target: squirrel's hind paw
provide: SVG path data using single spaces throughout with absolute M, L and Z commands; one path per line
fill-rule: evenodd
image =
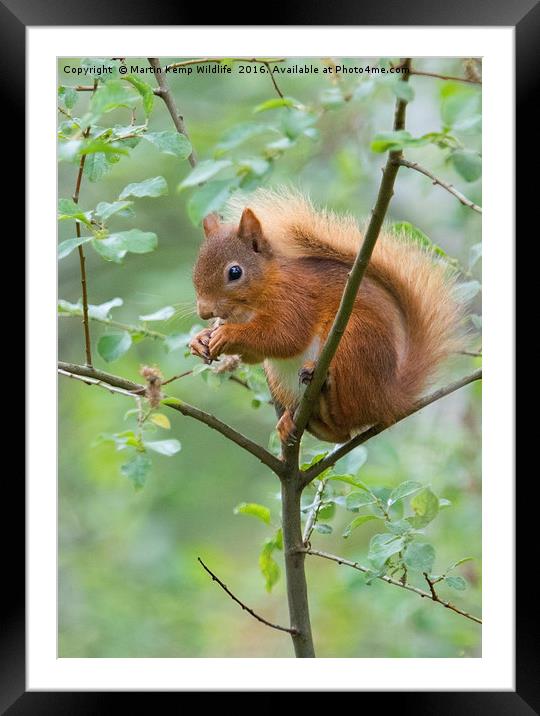
M 282 444 L 291 444 L 295 439 L 296 426 L 294 422 L 292 414 L 290 410 L 287 408 L 280 418 L 276 426 L 276 429 L 279 435 Z
M 301 368 L 298 373 L 300 383 L 304 385 L 308 385 L 312 380 L 315 368 L 315 361 L 308 361 Z

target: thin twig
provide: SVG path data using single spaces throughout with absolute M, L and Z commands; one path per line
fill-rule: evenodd
M 163 396 L 161 403 L 187 416 L 195 419 L 220 433 L 225 437 L 235 443 L 254 456 L 279 476 L 283 473 L 283 465 L 281 461 L 264 448 L 216 417 L 175 397 Z M 89 366 L 84 366 L 60 361 L 58 365 L 61 374 L 87 382 L 85 379 L 92 378 L 98 381 L 92 385 L 109 388 L 110 386 L 123 389 L 136 396 L 145 390 L 144 386 L 129 380 L 101 371 Z
M 431 77 L 444 80 L 464 82 L 474 84 L 482 84 L 481 80 L 476 79 L 472 78 L 444 75 L 436 73 L 429 72 L 416 70 L 411 68 L 409 71 L 410 75 Z
M 162 382 L 161 385 L 166 385 L 172 382 L 187 376 L 192 375 L 193 371 L 193 369 L 192 369 L 179 374 L 174 376 Z
M 280 98 L 284 98 L 284 96 L 279 87 L 275 79 L 269 62 L 265 61 L 263 64 L 266 66 L 267 70 L 269 73 L 274 87 L 276 91 Z
M 287 459 L 296 461 L 298 454 L 300 438 L 308 422 L 326 378 L 329 367 L 344 333 L 353 310 L 355 300 L 377 240 L 392 196 L 394 184 L 399 168 L 397 160 L 402 157 L 402 151 L 390 151 L 384 170 L 375 206 L 361 247 L 349 274 L 337 314 L 319 357 L 311 381 L 308 385 L 294 417 L 296 428 L 295 442 L 284 449 Z M 406 100 L 397 99 L 394 120 L 394 131 L 403 130 L 405 124 Z M 403 67 L 410 67 L 410 57 L 402 62 Z M 400 78 L 405 83 L 408 79 L 408 74 L 404 73 Z
M 197 559 L 207 573 L 211 576 L 212 580 L 217 582 L 222 588 L 241 608 L 249 613 L 257 620 L 265 625 L 277 630 L 286 632 L 294 635 L 298 634 L 298 630 L 272 623 L 260 616 L 235 596 L 228 588 L 205 564 L 199 556 Z
M 444 387 L 437 390 L 420 400 L 414 405 L 413 409 L 401 417 L 390 425 L 375 425 L 338 447 L 317 463 L 303 473 L 304 484 L 308 484 L 325 470 L 332 466 L 340 459 L 357 447 L 365 442 L 427 406 L 433 403 L 463 387 L 482 378 L 482 370 L 478 369 L 471 374 L 464 377 Z
M 87 284 L 85 262 L 85 256 L 82 244 L 78 246 L 82 294 L 82 304 L 83 322 L 85 341 L 85 348 L 86 364 L 92 367 L 91 339 L 90 335 L 88 313 L 88 305 Z M 78 204 L 81 184 L 87 154 L 82 154 L 80 160 L 75 189 L 72 199 L 75 204 Z M 81 238 L 81 225 L 79 221 L 75 221 L 77 238 Z M 88 138 L 91 129 L 90 125 L 83 131 L 83 137 Z M 98 81 L 94 80 L 93 91 L 95 91 L 98 85 Z
M 164 69 L 165 72 L 172 69 L 197 64 L 210 63 L 214 63 L 218 64 L 222 62 L 223 58 L 212 58 L 206 57 L 204 58 L 192 59 L 169 64 Z M 286 58 L 279 58 L 275 59 L 265 58 L 242 58 L 237 57 L 233 58 L 227 58 L 234 62 L 260 63 L 265 65 L 269 63 L 279 63 L 284 62 Z
M 423 167 L 416 162 L 412 162 L 402 158 L 395 160 L 400 166 L 413 169 L 423 174 L 431 179 L 434 185 L 439 185 L 454 196 L 464 205 L 479 213 L 482 213 L 482 208 L 470 200 L 453 186 L 453 185 L 442 180 L 437 177 L 428 170 Z
M 148 58 L 149 63 L 154 70 L 159 89 L 153 92 L 162 98 L 172 118 L 176 128 L 179 133 L 185 136 L 188 141 L 191 141 L 184 123 L 183 117 L 179 112 L 174 99 L 170 90 L 166 79 L 158 58 Z M 188 158 L 189 163 L 193 168 L 197 163 L 197 158 L 192 145 L 192 151 Z
M 377 578 L 387 583 L 415 593 L 422 597 L 439 604 L 477 623 L 482 624 L 481 619 L 457 607 L 450 602 L 440 599 L 438 596 L 408 584 L 404 584 L 400 581 L 385 575 L 377 576 Z M 341 565 L 346 565 L 365 573 L 373 572 L 359 563 L 325 552 L 309 548 L 304 550 L 308 554 L 333 561 Z
M 89 315 L 90 321 L 94 321 L 107 326 L 117 328 L 133 334 L 140 334 L 146 337 L 158 340 L 166 340 L 168 336 L 166 334 L 139 326 L 131 324 L 127 324 L 111 319 L 102 318 L 94 315 Z M 76 317 L 82 315 L 82 309 L 81 312 L 72 311 L 58 313 L 59 317 Z
M 318 486 L 314 501 L 308 516 L 303 535 L 303 541 L 304 545 L 309 546 L 309 541 L 317 520 L 321 505 L 322 505 L 322 499 L 326 483 L 325 479 L 321 479 Z

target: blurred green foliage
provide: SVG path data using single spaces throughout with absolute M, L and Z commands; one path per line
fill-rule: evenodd
M 365 220 L 376 196 L 385 151 L 400 145 L 408 158 L 461 189 L 474 203 L 481 204 L 480 161 L 480 89 L 475 85 L 411 76 L 406 134 L 390 133 L 397 87 L 395 77 L 370 74 L 341 76 L 281 74 L 275 78 L 286 99 L 280 102 L 268 73 L 166 75 L 200 161 L 195 174 L 187 162 L 190 146 L 172 133 L 172 121 L 163 102 L 147 90 L 156 82 L 152 76 L 113 76 L 96 94 L 74 91 L 75 79 L 62 71 L 67 64 L 85 67 L 97 61 L 75 59 L 59 62 L 61 154 L 59 177 L 61 259 L 59 266 L 59 358 L 84 363 L 84 340 L 80 317 L 80 274 L 75 239 L 74 218 L 81 220 L 87 263 L 89 300 L 95 317 L 144 328 L 139 332 L 91 321 L 95 366 L 138 381 L 140 365 L 157 365 L 165 378 L 194 368 L 199 362 L 185 354 L 185 336 L 197 322 L 190 273 L 202 235 L 197 225 L 209 209 L 219 208 L 234 189 L 286 183 L 307 191 L 315 201 Z M 154 444 L 148 475 L 138 441 L 134 400 L 63 377 L 59 381 L 59 657 L 149 657 L 292 656 L 291 640 L 249 618 L 210 580 L 197 561 L 199 555 L 242 600 L 271 621 L 287 624 L 285 583 L 280 577 L 279 482 L 262 465 L 217 433 L 164 407 L 144 437 Z M 474 557 L 451 573 L 457 578 L 440 584 L 440 595 L 479 615 L 481 604 L 480 384 L 471 384 L 369 442 L 356 466 L 344 466 L 380 495 L 408 480 L 428 485 L 438 497 L 451 501 L 425 529 L 427 541 L 436 547 L 435 575 L 462 557 Z M 311 556 L 306 563 L 316 652 L 322 657 L 467 657 L 480 655 L 481 627 L 447 610 L 377 579 L 368 584 L 360 572 Z M 464 267 L 463 291 L 472 301 L 471 344 L 479 347 L 480 217 L 416 171 L 401 169 L 387 220 L 433 244 Z M 168 386 L 168 391 L 215 414 L 267 446 L 276 420 L 256 373 L 238 373 L 256 392 L 203 370 Z M 381 531 L 378 520 L 363 521 L 342 538 L 354 515 L 340 507 L 324 506 L 320 521 L 333 527 L 312 533 L 312 546 L 366 564 L 372 538 Z M 461 60 L 420 59 L 414 68 L 463 77 Z M 82 145 L 68 115 L 102 125 L 104 133 Z M 458 355 L 445 368 L 441 381 L 469 372 L 480 360 Z M 78 207 L 71 203 L 80 151 L 89 151 Z M 390 60 L 335 60 L 346 66 L 389 65 Z M 314 439 L 307 439 L 306 460 L 322 448 Z M 304 63 L 326 67 L 328 62 L 309 58 Z M 126 61 L 146 67 L 146 59 Z M 305 500 L 313 500 L 314 485 Z

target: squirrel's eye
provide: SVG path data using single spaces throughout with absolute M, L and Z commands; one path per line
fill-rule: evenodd
M 242 275 L 243 271 L 241 267 L 237 265 L 234 265 L 229 268 L 228 275 L 229 280 L 232 281 L 238 280 Z

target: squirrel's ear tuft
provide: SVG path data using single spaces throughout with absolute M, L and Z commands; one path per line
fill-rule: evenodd
M 220 224 L 219 219 L 217 213 L 213 212 L 204 217 L 203 222 L 203 228 L 206 238 L 213 234 L 218 230 Z
M 254 212 L 250 208 L 245 208 L 242 214 L 238 230 L 238 237 L 246 242 L 250 242 L 254 251 L 258 253 L 271 254 L 270 245 L 264 236 L 260 222 Z

